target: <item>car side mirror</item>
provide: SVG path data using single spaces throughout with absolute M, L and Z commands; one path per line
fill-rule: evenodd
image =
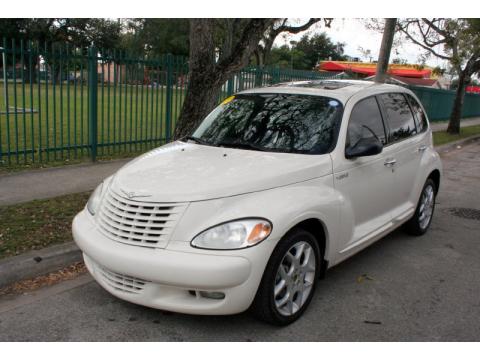
M 381 153 L 383 149 L 383 145 L 380 140 L 374 137 L 369 137 L 367 138 L 362 138 L 353 146 L 346 148 L 345 153 L 345 157 L 348 159 L 365 156 L 369 156 L 376 155 Z

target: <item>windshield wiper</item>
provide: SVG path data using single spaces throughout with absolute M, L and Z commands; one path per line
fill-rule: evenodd
M 181 141 L 186 141 L 190 140 L 202 145 L 212 146 L 212 144 L 200 138 L 192 136 L 183 136 L 185 137 L 181 138 Z
M 264 148 L 254 145 L 250 143 L 234 142 L 220 142 L 216 144 L 218 146 L 234 148 L 244 149 L 260 151 L 266 151 Z

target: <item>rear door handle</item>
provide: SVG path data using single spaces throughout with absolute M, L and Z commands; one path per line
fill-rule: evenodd
M 425 145 L 423 145 L 419 147 L 418 150 L 420 152 L 424 152 L 427 148 L 427 146 Z
M 396 159 L 387 159 L 384 164 L 385 166 L 390 167 L 394 166 L 396 163 Z

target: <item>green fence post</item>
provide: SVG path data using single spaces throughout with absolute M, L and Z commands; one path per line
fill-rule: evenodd
M 263 67 L 256 66 L 255 69 L 255 74 L 254 87 L 261 87 L 263 82 Z
M 89 142 L 91 150 L 91 157 L 92 161 L 96 161 L 97 149 L 97 137 L 98 123 L 97 114 L 98 100 L 97 96 L 98 84 L 97 61 L 97 55 L 96 50 L 93 46 L 88 49 L 88 86 L 89 90 L 88 94 L 89 110 Z
M 165 113 L 166 119 L 166 143 L 170 142 L 171 136 L 172 112 L 173 88 L 173 62 L 172 55 L 169 53 L 166 57 L 166 115 Z
M 273 69 L 272 80 L 272 84 L 275 84 L 280 83 L 280 69 L 278 65 L 274 68 Z
M 236 75 L 231 75 L 233 76 L 229 78 L 227 82 L 227 97 L 231 96 L 233 94 L 234 90 L 234 76 Z

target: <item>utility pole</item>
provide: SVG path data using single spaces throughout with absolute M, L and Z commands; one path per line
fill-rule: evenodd
M 381 46 L 379 54 L 378 61 L 376 69 L 375 82 L 378 83 L 384 83 L 389 62 L 390 54 L 393 42 L 394 34 L 395 34 L 396 18 L 385 18 L 385 24 Z

